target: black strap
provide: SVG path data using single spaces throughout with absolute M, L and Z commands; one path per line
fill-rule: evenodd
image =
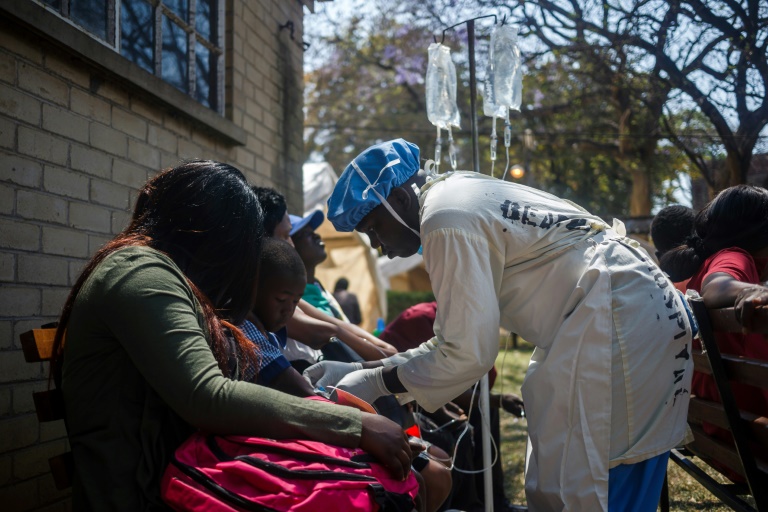
M 252 451 L 285 455 L 297 460 L 312 462 L 317 462 L 357 469 L 366 469 L 370 468 L 369 460 L 359 459 L 355 456 L 350 459 L 344 459 L 322 454 L 316 454 L 303 452 L 280 446 L 270 445 L 250 445 L 247 443 L 242 443 L 228 438 L 227 441 L 239 445 L 253 447 Z M 209 435 L 206 440 L 208 446 L 217 458 L 222 461 L 228 461 L 236 459 L 225 453 L 221 448 L 213 435 Z
M 397 493 L 386 490 L 379 482 L 368 486 L 373 499 L 380 506 L 380 512 L 409 512 L 414 510 L 415 505 L 411 496 L 407 494 Z
M 195 482 L 209 490 L 223 501 L 234 505 L 248 511 L 259 512 L 280 512 L 275 509 L 248 500 L 233 492 L 226 489 L 202 472 L 193 467 L 179 461 L 174 457 L 171 462 L 176 467 Z

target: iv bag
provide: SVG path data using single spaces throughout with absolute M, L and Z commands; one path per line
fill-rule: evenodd
M 486 77 L 483 88 L 483 112 L 485 116 L 494 117 L 505 118 L 507 114 L 507 108 L 503 106 L 498 106 L 496 105 L 493 81 L 494 81 L 494 75 L 492 49 L 491 50 L 486 68 Z
M 502 25 L 495 28 L 491 37 L 491 45 L 493 74 L 493 89 L 495 104 L 519 111 L 522 98 L 522 71 L 520 53 L 517 43 L 518 30 L 508 25 Z
M 450 55 L 450 48 L 439 43 L 431 43 L 428 48 L 428 65 L 426 77 L 426 93 L 427 113 L 429 121 L 439 128 L 447 129 L 451 124 L 459 129 L 460 117 L 456 101 L 456 94 L 457 84 L 456 71 Z

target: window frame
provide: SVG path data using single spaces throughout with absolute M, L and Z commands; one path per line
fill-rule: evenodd
M 209 108 L 220 115 L 224 114 L 225 100 L 224 96 L 225 86 L 225 0 L 212 0 L 212 18 L 216 22 L 211 24 L 211 42 L 198 34 L 196 22 L 198 0 L 188 0 L 188 21 L 185 21 L 161 0 L 134 0 L 146 3 L 151 7 L 154 26 L 153 69 L 153 75 L 174 87 L 172 83 L 164 79 L 162 73 L 163 20 L 164 16 L 185 32 L 187 45 L 186 58 L 187 73 L 186 82 L 186 91 L 179 89 L 181 93 L 188 96 L 205 108 Z M 122 54 L 121 20 L 122 10 L 122 2 L 132 0 L 105 0 L 107 20 L 106 37 L 102 38 L 71 18 L 71 0 L 62 0 L 58 9 L 41 0 L 30 0 L 112 50 L 120 57 L 138 66 L 135 62 Z M 209 96 L 210 106 L 197 100 L 197 74 L 196 47 L 198 43 L 205 47 L 213 55 L 210 60 L 212 81 L 209 86 L 214 88 L 215 92 Z
M 106 77 L 127 90 L 142 97 L 145 101 L 161 105 L 174 117 L 186 118 L 227 145 L 234 146 L 246 146 L 249 132 L 231 120 L 235 110 L 226 105 L 224 116 L 204 106 L 184 93 L 120 55 L 102 41 L 94 38 L 77 26 L 34 1 L 0 1 L 0 13 L 34 37 L 47 41 L 63 52 L 83 61 L 90 76 L 90 92 L 96 94 L 102 80 Z M 226 20 L 222 16 L 222 23 L 229 23 L 229 13 Z M 225 37 L 230 38 L 232 34 L 226 33 Z

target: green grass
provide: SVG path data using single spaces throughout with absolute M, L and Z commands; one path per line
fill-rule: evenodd
M 518 421 L 513 415 L 501 411 L 501 453 L 505 479 L 505 494 L 512 503 L 525 505 L 524 480 L 524 471 L 527 423 L 524 419 Z M 675 464 L 669 463 L 670 509 L 678 511 L 694 511 L 703 510 L 719 512 L 732 510 L 720 503 L 719 500 Z M 495 392 L 509 392 L 520 395 L 520 389 L 532 351 L 532 346 L 522 340 L 518 348 L 500 352 L 496 365 L 499 374 L 494 387 Z M 712 471 L 707 472 L 721 481 L 725 481 L 719 475 Z

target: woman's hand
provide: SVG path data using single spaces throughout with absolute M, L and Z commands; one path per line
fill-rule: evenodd
M 408 437 L 399 425 L 383 416 L 366 413 L 362 413 L 362 430 L 360 442 L 360 447 L 373 456 L 389 470 L 395 478 L 403 480 L 407 477 L 411 469 L 412 453 Z
M 734 305 L 737 320 L 742 324 L 744 333 L 755 332 L 766 332 L 768 326 L 764 323 L 763 319 L 755 316 L 755 309 L 759 306 L 764 306 L 768 305 L 768 287 L 757 285 L 742 289 L 737 295 Z

